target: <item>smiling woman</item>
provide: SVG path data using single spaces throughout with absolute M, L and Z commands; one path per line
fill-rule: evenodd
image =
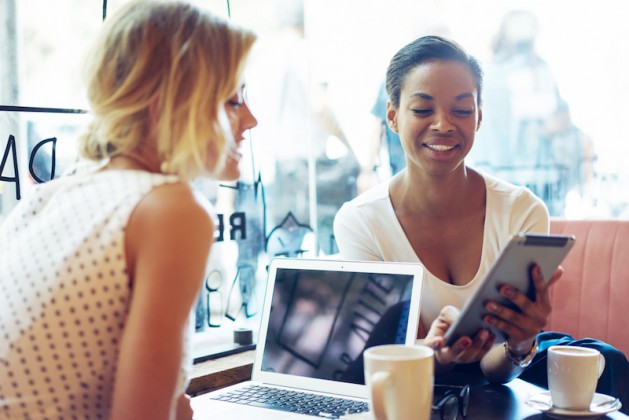
M 540 157 L 570 168 L 572 174 L 584 174 L 568 189 L 561 183 L 563 197 L 550 181 L 548 167 L 536 168 L 534 182 L 529 182 L 531 171 L 506 167 L 495 174 L 517 174 L 517 185 L 528 185 L 548 206 L 552 214 L 570 218 L 597 217 L 624 217 L 629 211 L 629 167 L 625 163 L 629 145 L 617 128 L 628 111 L 629 52 L 622 44 L 629 36 L 629 25 L 625 25 L 629 2 L 602 0 L 595 2 L 529 0 L 519 3 L 525 13 L 510 10 L 515 3 L 502 0 L 371 0 L 366 8 L 362 0 L 195 0 L 196 4 L 230 20 L 255 29 L 260 37 L 246 77 L 247 88 L 242 94 L 259 123 L 230 155 L 239 163 L 229 177 L 241 176 L 236 182 L 195 181 L 195 192 L 211 201 L 217 213 L 215 241 L 196 309 L 195 359 L 241 349 L 233 343 L 233 329 L 244 327 L 257 331 L 268 260 L 275 256 L 313 256 L 337 253 L 337 238 L 331 233 L 331 221 L 340 205 L 365 190 L 355 181 L 359 163 L 370 185 L 390 179 L 394 154 L 406 162 L 399 142 L 380 148 L 385 139 L 376 135 L 373 161 L 365 144 L 372 131 L 394 138 L 386 120 L 386 89 L 378 100 L 378 130 L 371 130 L 372 109 L 390 58 L 399 47 L 422 34 L 444 35 L 465 41 L 465 47 L 483 63 L 488 81 L 475 98 L 483 119 L 465 163 L 474 168 L 496 155 L 537 159 L 536 155 L 506 148 L 506 136 L 493 136 L 497 142 L 489 141 L 495 121 L 503 130 L 511 111 L 530 122 L 525 129 L 506 131 L 523 139 L 531 138 L 531 127 L 555 132 Z M 0 68 L 0 160 L 7 154 L 0 171 L 0 220 L 38 184 L 53 178 L 65 176 L 77 160 L 77 139 L 90 117 L 79 70 L 86 47 L 103 23 L 130 0 L 0 0 L 0 43 L 3 53 Z M 551 105 L 570 104 L 545 124 L 540 124 L 537 117 Z M 519 18 L 511 30 L 512 15 L 521 16 L 529 13 L 537 15 L 536 33 Z M 446 155 L 453 143 L 431 143 L 433 156 Z M 383 22 L 395 22 L 396 31 L 380 31 Z M 553 95 L 548 73 L 555 75 L 557 95 Z M 512 103 L 506 100 L 515 85 L 517 96 Z M 532 34 L 536 43 L 520 42 Z M 417 155 L 428 157 L 431 152 L 426 148 Z M 226 116 L 237 109 L 225 106 Z M 33 156 L 33 176 L 28 165 Z M 231 100 L 238 103 L 235 88 Z
M 336 216 L 334 228 L 341 255 L 348 259 L 417 262 L 425 268 L 418 338 L 435 349 L 436 374 L 472 367 L 493 383 L 505 383 L 526 372 L 528 378 L 539 383 L 545 381 L 544 355 L 536 350 L 548 346 L 548 337 L 541 334 L 551 312 L 549 287 L 559 280 L 563 273 L 561 266 L 545 282 L 540 267 L 535 263 L 530 273 L 536 296 L 529 298 L 524 292 L 504 284 L 499 287 L 500 295 L 508 304 L 491 301 L 486 303 L 484 321 L 507 336 L 504 346 L 495 344 L 495 334 L 484 328 L 472 336 L 460 337 L 452 343 L 445 344 L 444 336 L 459 315 L 460 310 L 482 282 L 490 267 L 513 236 L 521 232 L 549 234 L 549 215 L 544 203 L 527 188 L 514 185 L 467 166 L 465 160 L 473 146 L 477 130 L 482 129 L 481 97 L 482 79 L 479 64 L 457 44 L 443 37 L 425 36 L 412 41 L 397 52 L 389 63 L 386 84 L 390 100 L 387 107 L 388 124 L 399 136 L 406 158 L 406 168 L 386 182 L 376 186 L 343 206 Z M 625 399 L 623 382 L 629 371 L 629 364 L 621 352 L 602 343 L 595 343 L 604 350 L 612 372 L 599 383 L 599 390 Z M 540 362 L 535 370 L 525 371 L 532 361 Z

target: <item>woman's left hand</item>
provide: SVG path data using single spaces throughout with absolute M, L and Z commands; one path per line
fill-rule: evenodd
M 538 333 L 546 326 L 548 318 L 552 310 L 550 301 L 549 288 L 562 277 L 564 271 L 560 265 L 548 282 L 545 282 L 539 265 L 534 265 L 531 271 L 536 296 L 535 301 L 530 300 L 525 294 L 507 285 L 503 285 L 499 290 L 501 295 L 519 308 L 520 312 L 493 301 L 486 303 L 486 309 L 493 315 L 485 315 L 484 321 L 502 331 L 508 336 L 509 349 L 514 355 L 525 354 L 529 352 Z

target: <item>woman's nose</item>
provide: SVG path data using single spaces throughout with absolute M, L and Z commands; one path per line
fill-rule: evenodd
M 241 121 L 241 126 L 243 129 L 243 131 L 254 127 L 258 124 L 257 120 L 251 111 L 248 105 L 247 104 L 243 104 L 243 115 Z
M 431 127 L 434 130 L 440 132 L 449 132 L 454 130 L 454 126 L 450 120 L 448 113 L 444 111 L 439 111 L 434 113 L 433 120 Z

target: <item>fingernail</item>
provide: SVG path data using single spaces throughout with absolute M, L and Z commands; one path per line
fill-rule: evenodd
M 471 341 L 469 338 L 464 338 L 461 343 L 461 346 L 464 348 L 466 348 L 470 346 L 472 342 Z
M 498 310 L 498 305 L 493 302 L 488 302 L 487 305 L 487 309 L 493 312 L 497 312 Z
M 510 298 L 514 296 L 514 290 L 511 288 L 507 286 L 502 289 L 502 293 L 504 297 Z

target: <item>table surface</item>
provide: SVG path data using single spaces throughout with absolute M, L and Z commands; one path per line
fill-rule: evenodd
M 544 391 L 544 389 L 519 379 L 516 379 L 505 385 L 489 385 L 487 384 L 477 385 L 472 388 L 470 395 L 470 404 L 467 419 L 524 419 L 528 420 L 547 419 L 549 418 L 541 412 L 524 404 L 529 396 Z M 619 412 L 615 412 L 599 418 L 604 419 L 629 419 L 629 417 Z
M 528 397 L 536 393 L 544 391 L 544 389 L 519 379 L 516 379 L 505 385 L 489 385 L 475 377 L 468 377 L 462 375 L 440 377 L 437 382 L 456 385 L 467 384 L 472 385 L 468 414 L 465 420 L 473 420 L 477 419 L 490 420 L 494 419 L 499 420 L 540 420 L 549 418 L 538 410 L 527 406 L 525 402 Z M 194 365 L 192 382 L 187 392 L 194 396 L 250 379 L 252 364 L 255 352 L 254 350 Z M 619 412 L 615 412 L 599 418 L 604 419 L 629 419 L 629 416 Z M 433 415 L 433 420 L 439 417 Z
M 192 371 L 191 380 L 186 393 L 192 397 L 231 385 L 242 382 L 251 378 L 253 363 L 255 356 L 255 349 L 243 352 L 237 353 L 227 356 L 194 364 Z

